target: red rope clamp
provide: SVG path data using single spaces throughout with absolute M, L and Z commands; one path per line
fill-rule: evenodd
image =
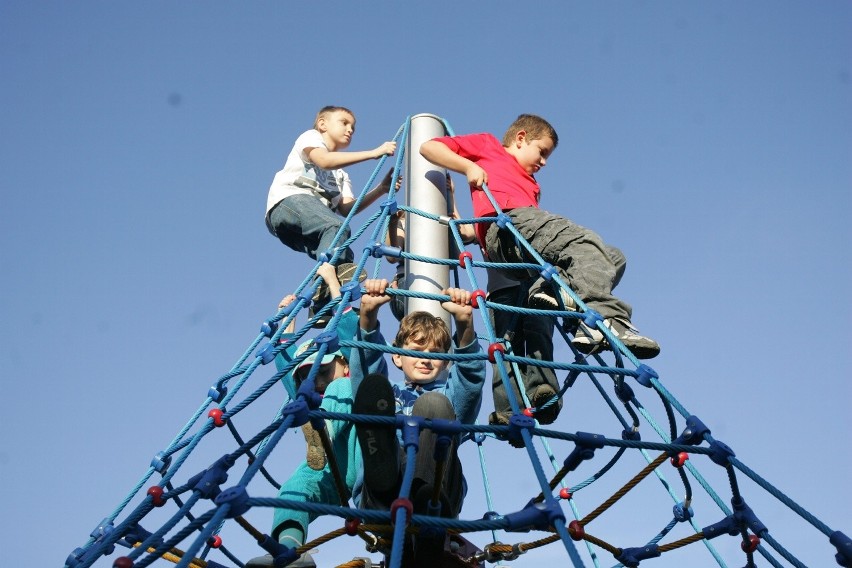
M 760 538 L 756 535 L 749 535 L 748 542 L 745 541 L 741 542 L 741 549 L 746 553 L 752 553 L 757 549 L 761 542 Z
M 128 557 L 124 556 L 122 557 L 116 558 L 113 564 L 113 568 L 133 568 L 134 562 Z
M 496 363 L 495 352 L 499 351 L 505 355 L 505 346 L 501 343 L 494 343 L 488 346 L 488 359 L 492 364 Z
M 208 544 L 211 548 L 216 549 L 220 548 L 222 544 L 222 540 L 221 536 L 217 535 L 214 536 L 208 539 Z
M 390 509 L 391 517 L 391 523 L 395 525 L 397 516 L 396 514 L 397 510 L 401 508 L 405 509 L 406 513 L 405 525 L 408 526 L 413 514 L 413 504 L 409 499 L 401 498 L 396 498 L 391 505 Z
M 572 494 L 568 488 L 562 488 L 559 493 L 559 497 L 564 500 L 568 500 L 572 498 Z
M 359 518 L 348 518 L 345 522 L 344 526 L 346 534 L 350 536 L 356 536 L 358 533 L 358 528 L 360 527 L 361 521 Z
M 473 262 L 473 255 L 469 252 L 466 251 L 459 254 L 459 263 L 462 268 L 467 268 L 467 260 Z
M 571 536 L 572 540 L 577 541 L 583 540 L 585 536 L 584 526 L 578 520 L 574 520 L 569 523 L 568 528 L 569 535 Z
M 160 507 L 165 504 L 165 500 L 163 499 L 163 495 L 164 491 L 162 487 L 158 486 L 153 486 L 148 489 L 147 494 L 152 497 L 152 504 L 156 507 Z
M 209 411 L 208 416 L 213 419 L 213 423 L 215 427 L 221 427 L 225 425 L 225 420 L 223 417 L 223 413 L 222 409 L 218 408 L 214 408 Z
M 485 301 L 486 295 L 485 291 L 480 290 L 476 290 L 471 293 L 471 305 L 475 308 L 480 309 L 478 308 L 484 307 L 484 303 L 481 307 L 478 300 L 481 298 Z
M 679 469 L 683 467 L 689 458 L 688 453 L 684 452 L 680 452 L 677 456 L 673 456 L 670 460 L 670 462 L 674 467 Z

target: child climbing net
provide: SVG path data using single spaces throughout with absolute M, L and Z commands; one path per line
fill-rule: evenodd
M 66 568 L 88 567 L 109 557 L 116 568 L 140 568 L 163 560 L 184 567 L 240 566 L 259 552 L 269 552 L 282 567 L 309 550 L 338 538 L 358 539 L 361 559 L 336 562 L 345 566 L 378 565 L 402 566 L 398 544 L 405 532 L 446 534 L 446 566 L 483 566 L 489 563 L 512 563 L 542 550 L 557 551 L 575 566 L 585 566 L 583 556 L 595 564 L 631 566 L 700 548 L 721 567 L 732 561 L 755 567 L 761 558 L 772 566 L 804 565 L 773 536 L 771 519 L 751 506 L 745 483 L 779 501 L 829 540 L 824 547 L 840 566 L 852 567 L 852 542 L 844 533 L 828 527 L 740 461 L 732 449 L 712 436 L 709 425 L 689 412 L 664 386 L 652 367 L 640 363 L 614 336 L 606 335 L 613 351 L 588 355 L 577 352 L 570 343 L 579 321 L 595 326 L 595 314 L 578 302 L 578 310 L 544 311 L 490 302 L 478 282 L 485 268 L 531 271 L 568 288 L 517 232 L 504 214 L 496 222 L 512 234 L 535 262 L 503 265 L 475 260 L 468 251 L 453 259 L 422 257 L 384 243 L 390 217 L 399 210 L 447 225 L 459 251 L 465 250 L 459 226 L 475 222 L 397 204 L 394 190 L 349 240 L 336 242 L 295 290 L 296 300 L 268 319 L 236 364 L 210 387 L 203 402 L 170 443 L 152 459 L 143 476 L 114 511 L 96 526 L 87 542 L 67 556 Z M 341 296 L 328 303 L 295 332 L 292 342 L 304 341 L 319 321 L 332 317 L 312 346 L 280 370 L 269 365 L 286 346 L 280 342 L 283 329 L 309 309 L 319 283 L 316 268 L 367 236 L 357 267 L 379 276 L 385 256 L 451 267 L 457 284 L 473 290 L 473 303 L 481 319 L 479 339 L 487 347 L 482 355 L 443 354 L 449 361 L 476 356 L 495 364 L 513 412 L 506 425 L 477 425 L 319 412 L 313 384 L 317 369 L 313 368 L 293 397 L 282 399 L 281 378 L 316 353 L 318 359 L 343 347 L 409 355 L 404 349 L 339 339 L 335 331 L 345 308 L 358 302 L 362 289 L 356 280 L 341 287 Z M 327 420 L 394 424 L 409 438 L 426 427 L 443 436 L 463 436 L 470 458 L 479 457 L 483 488 L 466 504 L 460 520 L 413 514 L 405 485 L 390 512 L 358 509 L 349 506 L 347 489 L 338 481 L 339 505 L 297 502 L 267 496 L 279 488 L 277 455 L 301 452 L 286 435 L 304 424 Z M 561 356 L 549 361 L 513 354 L 510 343 L 495 334 L 491 315 L 500 311 L 553 317 Z M 268 522 L 271 508 L 293 508 L 324 517 L 339 526 L 296 550 L 287 550 L 254 525 Z M 511 389 L 509 381 L 523 381 L 522 366 L 546 367 L 565 376 L 555 398 L 535 408 L 521 385 Z M 618 426 L 603 433 L 561 431 L 555 427 L 569 423 L 594 394 Z M 638 511 L 628 503 L 639 487 L 658 486 L 673 504 L 654 512 Z M 535 419 L 544 408 L 562 401 L 570 411 L 546 429 Z M 394 288 L 387 293 L 407 298 L 446 300 L 442 295 Z M 488 473 L 505 466 L 510 460 L 514 479 L 507 486 Z M 227 542 L 249 536 L 253 544 L 239 556 Z M 404 149 L 410 137 L 410 118 L 393 138 Z M 263 408 L 272 418 L 249 421 L 249 409 Z M 336 465 L 327 437 L 321 437 L 333 472 Z M 406 151 L 397 153 L 393 178 L 398 178 Z M 728 486 L 725 498 L 712 487 L 711 478 Z M 509 451 L 496 467 L 485 455 Z M 737 553 L 726 554 L 718 542 L 736 543 Z M 630 529 L 618 528 L 617 517 L 632 517 Z M 364 189 L 371 188 L 384 162 L 382 158 Z M 663 410 L 664 422 L 654 419 L 651 404 Z M 529 462 L 525 470 L 517 465 L 522 456 Z M 198 455 L 211 458 L 198 467 Z M 651 399 L 640 402 L 637 389 Z M 474 501 L 485 510 L 471 512 Z M 360 197 L 346 222 L 358 211 Z M 259 511 L 255 524 L 248 517 Z

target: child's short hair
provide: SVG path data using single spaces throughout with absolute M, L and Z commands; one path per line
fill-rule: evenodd
M 317 113 L 314 124 L 314 128 L 316 129 L 318 125 L 319 120 L 334 112 L 341 111 L 346 112 L 354 117 L 354 113 L 349 109 L 345 107 L 339 106 L 330 106 L 325 106 Z
M 451 345 L 451 334 L 446 324 L 442 319 L 424 311 L 416 311 L 407 315 L 401 320 L 399 330 L 393 343 L 395 347 L 401 348 L 407 343 L 415 343 L 433 349 L 439 349 L 445 352 L 449 352 Z
M 549 136 L 553 142 L 555 148 L 558 144 L 558 136 L 552 125 L 544 119 L 536 115 L 530 114 L 521 114 L 509 127 L 503 137 L 502 143 L 504 147 L 510 146 L 517 132 L 523 130 L 527 133 L 528 140 L 538 140 Z

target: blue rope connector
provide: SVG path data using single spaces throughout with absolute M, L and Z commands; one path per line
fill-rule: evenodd
M 227 388 L 223 386 L 221 388 L 217 385 L 212 385 L 208 392 L 208 396 L 212 401 L 217 403 L 221 402 L 224 397 L 227 393 Z
M 380 209 L 386 209 L 389 214 L 393 214 L 397 212 L 398 208 L 398 204 L 396 200 L 388 198 L 380 204 Z
M 687 521 L 693 517 L 694 513 L 692 508 L 686 506 L 684 502 L 680 502 L 673 507 L 673 512 L 675 520 L 679 522 L 683 522 Z
M 309 411 L 308 404 L 302 400 L 296 400 L 285 406 L 282 410 L 282 414 L 285 418 L 290 415 L 294 416 L 291 426 L 298 427 L 303 425 L 309 421 Z
M 641 435 L 638 430 L 630 429 L 626 429 L 622 431 L 621 439 L 628 441 L 641 441 Z
M 376 242 L 369 246 L 364 248 L 364 251 L 374 258 L 381 258 L 386 256 L 396 258 L 400 258 L 402 251 L 401 247 L 396 247 Z
M 733 497 L 731 500 L 734 511 L 734 516 L 737 522 L 748 527 L 755 535 L 762 536 L 767 531 L 767 527 L 759 520 L 753 511 L 746 503 L 742 497 Z
M 98 543 L 103 542 L 110 534 L 114 532 L 114 525 L 105 517 L 99 524 L 89 535 Z M 114 553 L 115 545 L 111 545 L 105 550 L 104 554 L 108 555 Z
M 652 379 L 658 379 L 659 377 L 658 373 L 652 368 L 644 364 L 640 364 L 637 370 L 638 374 L 636 377 L 636 381 L 641 385 L 650 388 L 652 387 Z
M 498 214 L 495 222 L 500 229 L 504 229 L 508 226 L 512 224 L 511 217 L 507 214 L 502 212 Z
M 592 459 L 596 449 L 601 449 L 604 445 L 603 441 L 604 437 L 598 434 L 577 432 L 578 440 L 575 441 L 575 447 L 565 460 L 563 466 L 568 471 L 574 471 L 583 461 Z
M 162 475 L 166 472 L 171 462 L 171 456 L 165 456 L 165 452 L 160 452 L 155 455 L 150 464 L 151 467 L 158 473 Z
M 144 529 L 138 523 L 134 523 L 129 526 L 125 532 L 124 540 L 129 546 L 133 546 L 146 540 L 152 535 L 152 533 Z M 152 543 L 152 546 L 157 547 L 162 544 L 162 540 L 160 538 L 157 543 Z
M 597 329 L 597 324 L 604 319 L 601 314 L 596 311 L 592 309 L 587 309 L 582 319 L 582 323 L 588 327 L 592 329 Z
M 361 289 L 360 282 L 356 281 L 351 281 L 339 287 L 343 296 L 346 292 L 350 292 L 350 302 L 356 301 L 360 299 L 362 295 Z
M 274 361 L 276 354 L 275 350 L 277 346 L 270 342 L 265 345 L 258 353 L 258 357 L 259 356 L 263 365 L 265 365 L 273 361 Z
M 615 393 L 621 402 L 626 403 L 630 402 L 635 397 L 634 393 L 632 389 L 628 384 L 624 382 L 619 382 L 615 387 Z
M 523 438 L 521 432 L 523 430 L 530 430 L 535 427 L 535 421 L 533 417 L 529 417 L 523 414 L 513 414 L 509 419 L 507 439 L 517 442 L 523 442 Z
M 532 529 L 543 531 L 547 530 L 554 525 L 554 521 L 558 519 L 565 520 L 564 514 L 555 500 L 549 500 L 548 502 L 530 503 L 521 510 L 504 516 L 508 524 L 505 530 L 515 532 L 526 532 Z
M 225 455 L 217 460 L 211 467 L 195 475 L 188 481 L 188 485 L 193 486 L 193 490 L 198 491 L 201 497 L 207 499 L 213 499 L 221 493 L 220 485 L 228 479 L 228 469 L 234 464 L 233 460 L 229 455 Z
M 325 353 L 328 354 L 335 352 L 339 349 L 339 337 L 336 331 L 327 331 L 318 335 L 314 340 L 315 345 L 320 346 L 327 345 L 327 349 Z
M 657 545 L 648 545 L 643 547 L 622 549 L 621 553 L 615 558 L 620 562 L 629 568 L 636 568 L 642 560 L 659 557 L 661 554 Z
M 691 414 L 686 420 L 686 426 L 683 431 L 672 443 L 676 445 L 700 445 L 704 439 L 705 435 L 710 434 L 710 429 L 706 427 L 700 419 Z
M 278 323 L 274 321 L 268 320 L 262 323 L 260 329 L 261 333 L 268 338 L 271 338 L 277 330 L 278 328 Z M 291 308 L 292 304 L 287 306 L 287 308 Z
M 852 539 L 840 531 L 836 531 L 831 534 L 829 539 L 831 544 L 835 546 L 838 552 L 835 556 L 837 564 L 845 568 L 852 568 Z
M 714 538 L 723 534 L 727 534 L 731 536 L 735 536 L 740 533 L 733 514 L 718 522 L 702 528 L 703 537 L 709 540 Z
M 710 443 L 710 452 L 709 456 L 711 460 L 718 465 L 722 466 L 726 466 L 730 464 L 730 459 L 735 456 L 734 451 L 728 446 L 722 442 L 715 440 Z
M 401 414 L 396 416 L 396 428 L 402 428 L 403 447 L 406 449 L 413 447 L 419 450 L 419 436 L 422 425 L 424 421 L 422 417 L 414 416 L 406 416 Z
M 249 497 L 245 487 L 241 485 L 237 485 L 223 491 L 214 499 L 214 503 L 220 506 L 228 504 L 230 506 L 226 516 L 228 518 L 234 518 L 241 515 L 250 509 L 250 505 L 248 503 Z
M 557 269 L 553 266 L 551 264 L 545 263 L 540 270 L 540 274 L 544 279 L 548 281 L 552 280 L 553 276 L 557 274 Z

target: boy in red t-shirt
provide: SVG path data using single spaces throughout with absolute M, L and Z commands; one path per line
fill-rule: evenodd
M 499 208 L 508 215 L 514 227 L 543 259 L 557 268 L 560 277 L 588 307 L 601 314 L 605 326 L 639 359 L 648 359 L 656 356 L 661 349 L 655 340 L 638 334 L 631 322 L 632 307 L 611 294 L 622 275 L 627 262 L 620 250 L 605 244 L 598 234 L 563 217 L 539 209 L 540 189 L 534 175 L 543 167 L 558 144 L 557 132 L 546 120 L 535 115 L 523 114 L 505 132 L 502 142 L 488 133 L 438 138 L 423 143 L 419 152 L 430 162 L 465 175 L 470 186 L 475 217 L 497 216 L 497 212 L 482 187 L 486 183 Z M 490 261 L 510 263 L 531 262 L 529 255 L 516 245 L 512 233 L 492 222 L 477 224 L 477 238 Z M 568 292 L 540 278 L 530 289 L 529 302 L 531 307 L 553 308 L 575 309 L 576 305 Z M 581 324 L 572 342 L 579 351 L 589 354 L 610 348 L 603 333 L 598 329 Z

